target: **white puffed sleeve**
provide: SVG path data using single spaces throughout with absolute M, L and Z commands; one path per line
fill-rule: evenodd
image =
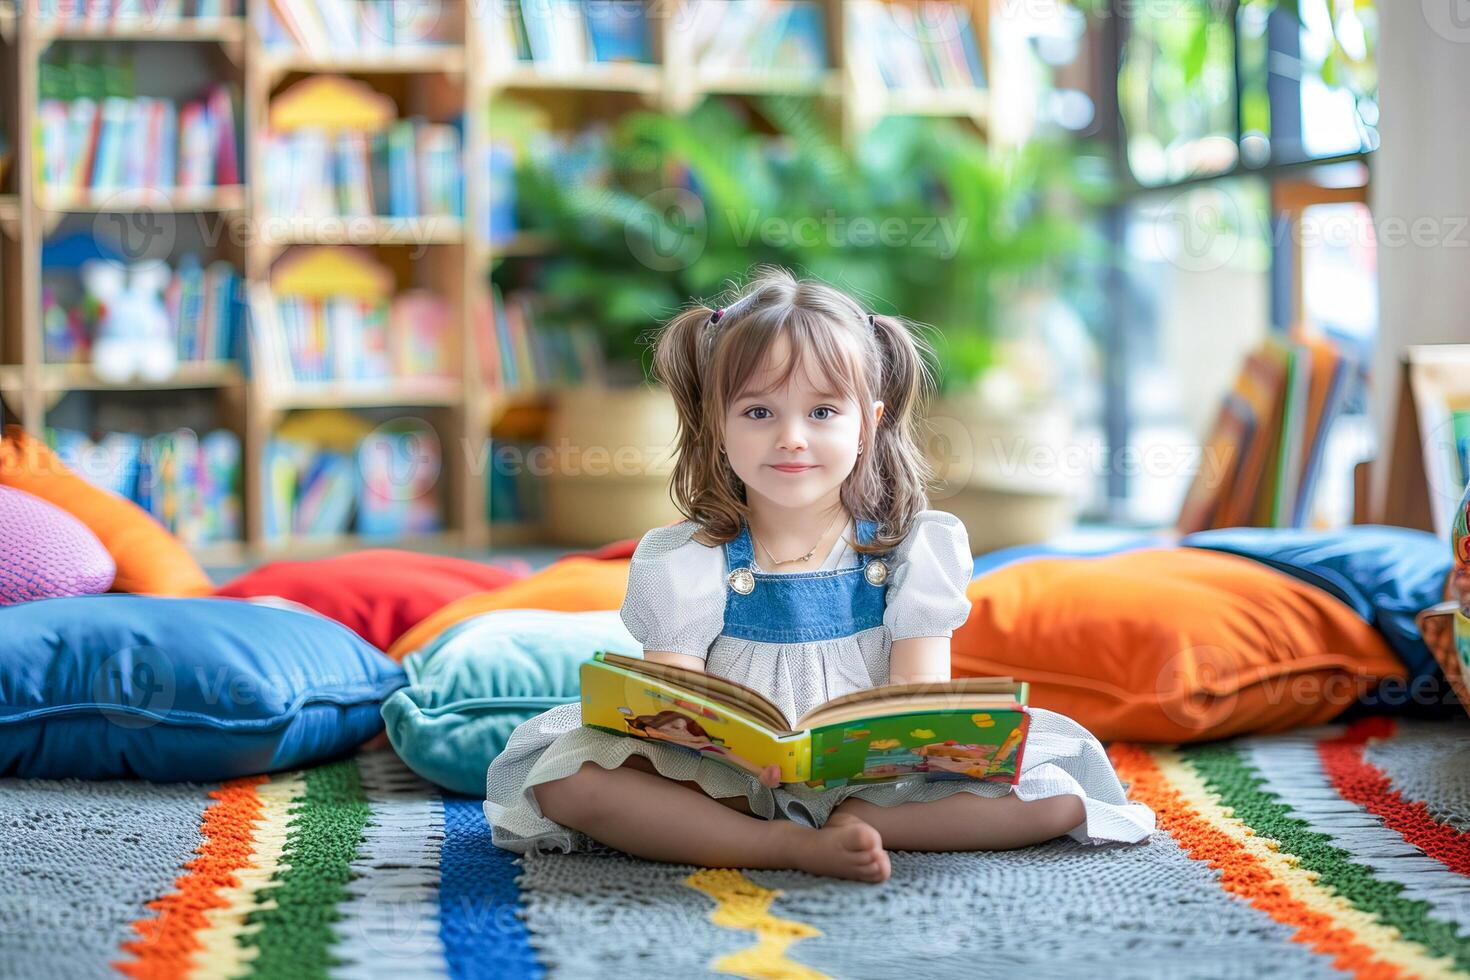
M 704 545 L 691 539 L 699 526 L 689 520 L 676 525 L 649 530 L 641 539 L 632 558 L 628 586 L 619 616 L 627 629 L 648 650 L 674 652 L 704 659 L 723 627 L 725 596 L 724 549 Z
M 974 567 L 965 526 L 953 515 L 942 511 L 926 510 L 918 514 L 909 533 L 896 548 L 892 557 L 884 622 L 893 640 L 930 636 L 950 636 L 968 617 L 972 606 L 965 593 Z

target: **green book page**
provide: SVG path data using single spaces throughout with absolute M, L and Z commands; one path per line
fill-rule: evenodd
M 1016 780 L 1029 718 L 1023 708 L 979 711 L 933 710 L 814 728 L 811 734 L 811 785 L 826 788 L 847 783 L 861 784 L 883 782 L 923 772 L 929 780 L 974 779 L 1012 783 Z

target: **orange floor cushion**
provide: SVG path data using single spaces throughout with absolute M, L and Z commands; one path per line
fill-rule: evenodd
M 197 596 L 209 594 L 213 588 L 211 580 L 183 544 L 136 504 L 90 483 L 69 469 L 44 443 L 15 426 L 7 426 L 0 442 L 0 485 L 21 490 L 50 503 L 72 515 L 92 531 L 117 565 L 112 591 L 171 596 Z
M 972 614 L 952 639 L 953 676 L 1009 675 L 1031 683 L 1030 704 L 1069 715 L 1104 740 L 1171 742 L 1211 739 L 1251 732 L 1275 732 L 1329 721 L 1382 680 L 1405 677 L 1405 669 L 1381 634 L 1334 596 L 1248 559 L 1221 553 L 1181 549 L 1140 551 L 1104 557 L 1040 559 L 1010 565 L 971 581 Z

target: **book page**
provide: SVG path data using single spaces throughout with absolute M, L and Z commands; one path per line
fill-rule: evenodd
M 1011 677 L 958 678 L 947 682 L 923 682 L 904 684 L 892 684 L 851 692 L 815 706 L 792 726 L 799 730 L 812 727 L 812 718 L 827 710 L 854 704 L 870 705 L 865 710 L 882 714 L 894 713 L 885 706 L 901 705 L 908 698 L 923 695 L 942 695 L 950 697 L 963 697 L 993 695 L 1004 695 L 1007 700 L 1024 700 L 1020 686 Z
M 813 728 L 811 735 L 811 786 L 824 789 L 843 784 L 865 784 L 920 777 L 926 781 L 975 780 L 1014 783 L 1018 778 L 1030 717 L 1024 708 L 986 711 L 920 710 L 885 718 L 856 720 Z
M 880 704 L 861 702 L 815 709 L 802 718 L 804 730 L 853 721 L 870 721 L 912 714 L 921 711 L 939 711 L 982 712 L 1014 710 L 1019 706 L 1016 699 L 1008 695 L 986 696 L 942 694 L 938 695 L 914 695 Z

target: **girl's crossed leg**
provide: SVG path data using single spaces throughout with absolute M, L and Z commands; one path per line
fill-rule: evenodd
M 886 849 L 920 851 L 1006 850 L 1033 845 L 1065 834 L 1085 822 L 1085 810 L 1081 798 L 1068 794 L 1026 802 L 1013 794 L 999 797 L 985 797 L 961 791 L 930 802 L 912 802 L 886 807 L 852 796 L 834 808 L 826 826 L 859 821 L 876 828 Z
M 818 830 L 784 819 L 770 820 L 750 814 L 743 801 L 716 801 L 694 783 L 682 783 L 654 773 L 639 755 L 639 762 L 608 769 L 587 761 L 571 776 L 534 786 L 533 793 L 543 814 L 606 845 L 645 859 L 715 868 L 797 869 L 813 873 L 876 883 L 888 879 L 891 865 L 877 830 L 858 820 L 842 821 Z

